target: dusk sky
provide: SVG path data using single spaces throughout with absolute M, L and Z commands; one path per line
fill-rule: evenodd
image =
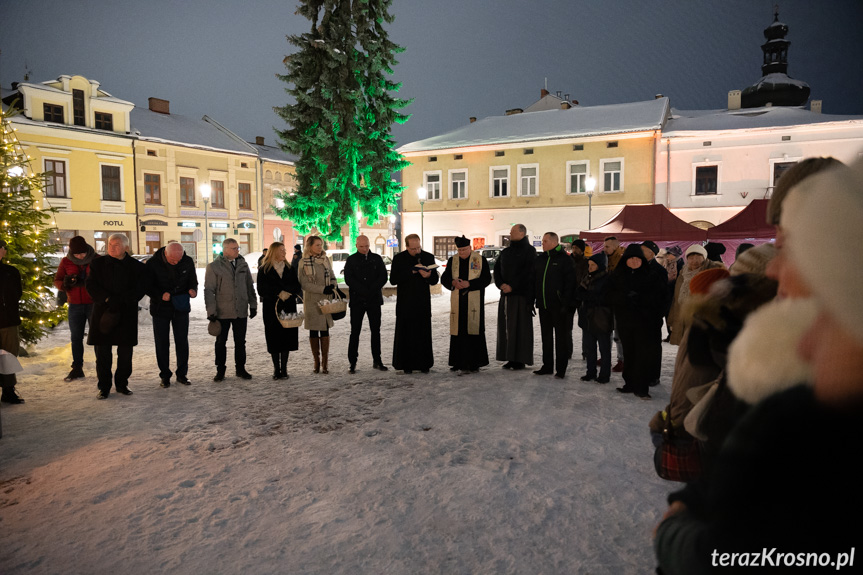
M 760 78 L 762 31 L 773 21 L 773 2 L 765 0 L 482 0 L 394 0 L 391 10 L 396 20 L 388 27 L 391 39 L 405 48 L 392 79 L 404 83 L 399 95 L 416 100 L 404 110 L 414 116 L 405 125 L 392 128 L 400 145 L 463 126 L 471 116 L 501 115 L 508 108 L 526 107 L 537 100 L 546 80 L 550 92 L 562 91 L 586 106 L 647 100 L 662 92 L 676 109 L 725 109 L 728 90 L 745 88 Z M 98 80 L 105 91 L 145 108 L 150 95 L 171 101 L 171 112 L 199 118 L 206 113 L 249 141 L 264 135 L 268 144 L 275 144 L 274 127 L 285 127 L 271 109 L 289 102 L 282 83 L 274 75 L 283 72 L 282 58 L 292 50 L 284 36 L 307 31 L 310 22 L 294 14 L 297 0 L 147 0 L 0 0 L 0 81 L 5 89 L 24 78 L 26 64 L 31 81 L 42 82 L 66 73 Z M 780 20 L 790 27 L 789 75 L 810 84 L 812 99 L 822 99 L 825 114 L 863 114 L 863 0 L 787 0 L 779 3 Z

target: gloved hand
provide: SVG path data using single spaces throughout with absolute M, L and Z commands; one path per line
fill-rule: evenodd
M 74 287 L 78 284 L 78 277 L 75 275 L 66 275 L 63 280 L 63 284 L 64 290 L 68 291 L 70 289 Z
M 324 288 L 323 293 L 326 295 L 331 295 L 334 293 L 334 289 L 332 285 L 328 285 Z
M 281 301 L 285 301 L 289 299 L 292 295 L 288 292 L 283 290 L 284 291 L 279 292 L 278 296 Z
M 211 314 L 207 316 L 208 321 L 215 321 L 217 318 L 218 317 L 214 314 Z
M 256 317 L 257 313 L 257 309 L 258 308 L 254 307 L 250 309 L 249 316 L 250 319 Z

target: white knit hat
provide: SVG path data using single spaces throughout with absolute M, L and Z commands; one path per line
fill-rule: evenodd
M 699 244 L 693 244 L 686 249 L 684 259 L 688 258 L 689 254 L 698 254 L 707 259 L 707 252 L 705 248 Z
M 796 268 L 822 308 L 832 315 L 859 342 L 863 342 L 863 300 L 859 294 L 863 281 L 863 265 L 848 256 L 863 244 L 863 161 L 858 161 L 850 169 L 842 166 L 809 177 L 793 188 L 783 205 L 781 224 L 787 238 L 785 243 L 791 260 L 797 264 Z M 830 247 L 825 248 L 825 241 L 829 239 Z

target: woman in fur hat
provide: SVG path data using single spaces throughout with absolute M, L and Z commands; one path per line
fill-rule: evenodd
M 707 258 L 708 254 L 704 247 L 698 244 L 692 244 L 685 252 L 685 264 L 679 273 L 675 285 L 671 308 L 667 317 L 671 326 L 670 343 L 674 345 L 680 345 L 688 319 L 683 311 L 685 305 L 691 294 L 689 286 L 690 281 L 700 272 L 708 269 L 724 267 L 722 263 L 712 261 Z

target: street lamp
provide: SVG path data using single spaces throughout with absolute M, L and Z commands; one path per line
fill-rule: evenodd
M 204 234 L 206 263 L 209 264 L 209 252 L 211 249 L 209 242 L 208 207 L 211 194 L 211 186 L 206 183 L 200 185 L 199 189 L 205 206 L 205 229 Z
M 423 187 L 419 187 L 417 191 L 418 196 L 421 209 L 421 232 L 420 236 L 421 240 L 421 245 L 424 240 L 424 204 L 427 197 L 427 190 Z
M 588 229 L 592 229 L 592 198 L 594 194 L 596 184 L 596 180 L 592 177 L 588 177 L 585 182 L 586 191 L 589 201 L 589 212 Z

